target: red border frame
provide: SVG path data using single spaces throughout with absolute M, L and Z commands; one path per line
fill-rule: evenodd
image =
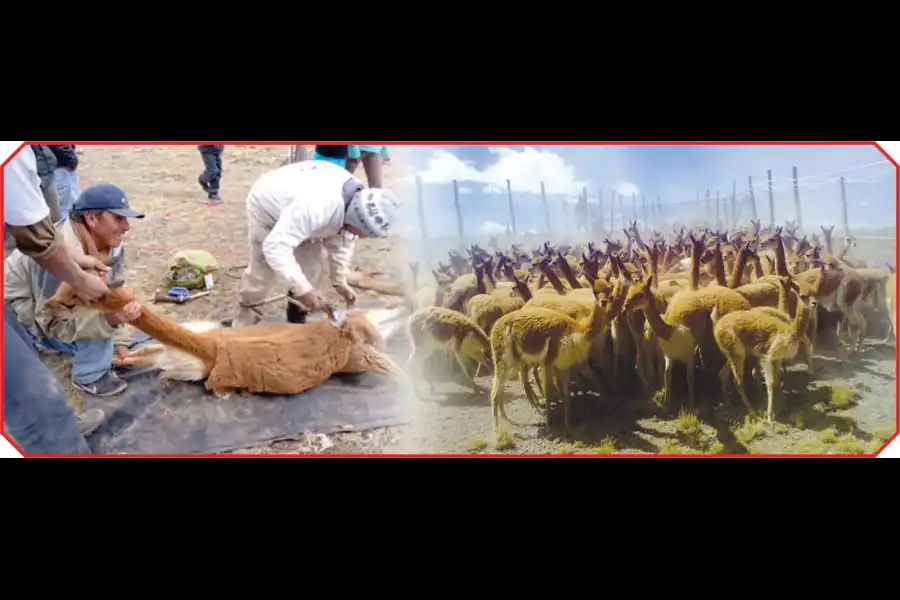
M 510 454 L 333 454 L 327 455 L 287 454 L 214 454 L 192 455 L 168 454 L 125 455 L 81 455 L 82 458 L 318 458 L 548 458 L 568 459 L 591 458 L 630 459 L 679 458 L 737 458 L 756 459 L 791 458 L 875 458 L 897 437 L 900 429 L 900 404 L 896 401 L 900 393 L 900 381 L 895 380 L 895 432 L 875 453 L 858 455 L 834 454 L 755 454 L 745 455 L 723 454 L 708 455 L 698 454 L 649 455 L 639 454 L 582 455 Z M 899 170 L 895 179 L 897 211 L 900 214 L 900 165 L 877 142 L 867 141 L 834 142 L 822 141 L 773 142 L 757 141 L 752 142 L 742 141 L 601 141 L 568 141 L 524 142 L 520 141 L 410 142 L 392 142 L 382 141 L 377 143 L 392 145 L 424 146 L 469 145 L 573 145 L 596 146 L 619 145 L 731 145 L 774 146 L 874 146 Z M 86 142 L 67 141 L 66 144 L 93 145 L 192 145 L 197 144 L 254 145 L 282 145 L 326 143 L 346 144 L 373 143 L 364 141 L 344 142 L 333 141 L 311 142 L 259 141 L 217 142 L 191 142 L 187 141 L 143 142 L 92 141 Z M 25 458 L 76 458 L 71 455 L 27 455 L 6 435 L 1 420 L 0 433 Z M 62 142 L 26 141 L 1 164 L 2 168 L 28 144 L 58 144 Z M 0 365 L 0 397 L 4 394 L 3 367 Z M 900 247 L 895 247 L 895 265 L 900 266 Z M 900 369 L 900 356 L 895 356 L 895 372 Z M 3 181 L 3 170 L 0 168 L 0 187 Z M 0 402 L 0 420 L 3 415 L 3 406 Z M 900 283 L 896 291 L 900 295 Z M 0 290 L 0 301 L 4 294 Z M 4 211 L 0 205 L 0 215 Z M 3 335 L 0 330 L 0 342 Z

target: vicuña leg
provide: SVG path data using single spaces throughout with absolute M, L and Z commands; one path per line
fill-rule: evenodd
M 540 378 L 541 386 L 544 390 L 545 404 L 545 426 L 549 433 L 550 423 L 550 416 L 552 405 L 552 393 L 551 395 L 553 372 L 554 370 L 551 365 L 542 365 L 540 372 Z
M 689 392 L 689 397 L 690 409 L 693 411 L 696 407 L 695 382 L 695 354 L 692 353 L 686 364 L 686 375 Z
M 778 384 L 780 367 L 779 361 L 773 361 L 765 359 L 761 361 L 767 388 L 767 405 L 766 418 L 769 423 L 774 423 L 774 398 Z
M 505 383 L 507 379 L 508 369 L 504 363 L 497 361 L 495 365 L 491 391 L 490 396 L 490 402 L 492 410 L 493 428 L 493 432 L 495 436 L 499 434 L 500 430 L 500 414 L 501 416 L 500 406 L 504 399 Z M 504 419 L 503 430 L 505 432 L 507 424 Z
M 739 356 L 728 356 L 727 361 L 730 366 L 734 379 L 735 385 L 743 403 L 751 416 L 755 416 L 755 412 L 746 394 L 744 387 L 744 371 L 745 363 L 744 359 Z
M 569 386 L 570 380 L 570 370 L 555 369 L 557 374 L 557 379 L 559 383 L 559 387 L 562 398 L 564 425 L 564 434 L 567 438 L 570 430 L 569 410 L 570 406 Z
M 465 360 L 459 352 L 458 349 L 454 349 L 453 354 L 460 369 L 463 375 L 473 390 L 473 394 L 481 394 L 485 393 L 485 390 L 475 382 L 474 378 L 469 372 L 468 366 Z
M 527 399 L 531 405 L 539 415 L 543 415 L 543 413 L 537 398 L 529 380 L 527 369 L 519 369 L 519 380 Z

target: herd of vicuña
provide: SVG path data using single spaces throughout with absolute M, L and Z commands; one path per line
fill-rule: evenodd
M 415 385 L 429 381 L 425 363 L 435 351 L 448 352 L 476 393 L 485 392 L 474 380 L 481 373 L 493 373 L 490 394 L 494 434 L 504 435 L 509 421 L 503 408 L 506 381 L 517 375 L 528 401 L 550 426 L 551 405 L 561 403 L 565 433 L 570 432 L 570 388 L 574 383 L 593 392 L 578 399 L 611 404 L 635 391 L 622 389 L 632 379 L 642 394 L 671 403 L 673 365 L 686 374 L 688 407 L 695 408 L 697 371 L 718 377 L 724 401 L 736 393 L 751 416 L 756 414 L 746 392 L 745 373 L 766 391 L 766 419 L 772 423 L 784 370 L 793 363 L 811 369 L 812 355 L 823 332 L 833 333 L 852 354 L 859 351 L 869 326 L 862 309 L 866 306 L 889 326 L 888 339 L 895 337 L 896 299 L 893 267 L 875 268 L 846 257 L 856 240 L 847 236 L 841 249 L 832 248 L 832 229 L 822 228 L 823 237 L 801 235 L 793 224 L 762 227 L 758 220 L 749 226 L 731 231 L 687 230 L 681 226 L 667 236 L 653 230 L 645 243 L 635 222 L 630 224 L 623 240 L 553 245 L 549 241 L 529 252 L 514 244 L 501 249 L 493 238 L 487 250 L 473 244 L 464 255 L 451 250 L 448 266 L 440 262 L 430 271 L 435 283 L 419 281 L 419 264 L 411 263 L 414 310 L 407 324 L 412 351 L 408 363 Z

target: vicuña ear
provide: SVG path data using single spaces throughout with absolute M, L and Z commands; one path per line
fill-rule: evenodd
M 122 287 L 125 283 L 123 279 L 118 279 L 108 283 L 109 290 L 110 289 L 116 289 Z

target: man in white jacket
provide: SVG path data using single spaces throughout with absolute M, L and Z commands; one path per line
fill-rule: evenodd
M 67 396 L 55 375 L 38 357 L 31 338 L 19 323 L 14 313 L 5 304 L 3 349 L 4 371 L 3 417 L 5 431 L 26 454 L 91 454 L 90 449 L 84 437 L 101 425 L 106 416 L 101 409 L 91 409 L 77 418 L 67 404 Z M 105 272 L 108 268 L 93 257 L 75 254 L 56 231 L 42 191 L 34 154 L 26 146 L 4 168 L 3 195 L 4 221 L 19 250 L 55 276 L 73 285 L 80 296 L 89 302 L 99 298 L 110 291 L 102 278 L 85 271 Z
M 346 282 L 356 237 L 382 237 L 387 235 L 398 216 L 400 204 L 387 190 L 369 189 L 339 166 L 323 161 L 312 160 L 287 165 L 264 174 L 251 188 L 247 200 L 249 258 L 239 291 L 241 308 L 233 323 L 234 328 L 256 324 L 260 318 L 248 307 L 264 300 L 273 284 L 278 283 L 310 311 L 320 311 L 326 307 L 326 302 L 318 290 L 324 279 L 323 250 L 327 255 L 328 269 L 332 285 L 351 307 L 356 302 L 356 295 Z M 306 313 L 289 302 L 286 316 L 291 323 L 305 322 Z

